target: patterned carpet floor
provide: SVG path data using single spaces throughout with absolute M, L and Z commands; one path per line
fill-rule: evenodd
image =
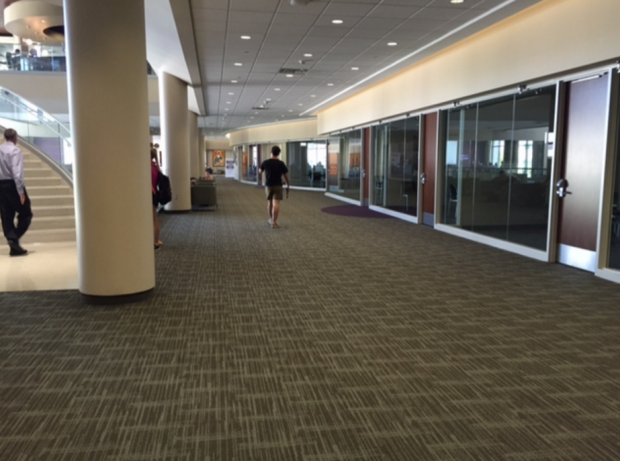
M 319 193 L 295 191 L 282 204 L 280 229 L 269 228 L 263 190 L 218 178 L 218 211 L 162 216 L 164 247 L 156 253 L 157 289 L 149 301 L 115 308 L 86 306 L 76 291 L 0 293 L 0 461 L 368 461 L 391 460 L 442 461 L 488 460 L 493 461 L 618 461 L 620 450 L 620 287 L 572 268 L 530 260 L 395 219 L 356 218 L 323 213 L 320 209 L 339 204 Z

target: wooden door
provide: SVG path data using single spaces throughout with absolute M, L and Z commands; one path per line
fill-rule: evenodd
M 435 190 L 436 168 L 437 146 L 438 114 L 436 111 L 435 113 L 425 114 L 423 121 L 424 133 L 423 156 L 423 170 L 421 175 L 422 205 L 422 223 L 430 226 L 434 226 L 435 216 Z
M 609 74 L 596 78 L 572 82 L 566 85 L 566 109 L 565 146 L 562 159 L 561 178 L 562 183 L 556 184 L 556 193 L 559 197 L 558 246 L 558 262 L 594 272 L 597 265 L 597 247 L 599 219 L 601 207 L 601 188 L 607 141 L 607 119 L 609 100 Z

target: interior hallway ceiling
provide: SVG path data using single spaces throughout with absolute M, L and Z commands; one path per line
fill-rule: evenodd
M 311 116 L 319 109 L 351 95 L 445 48 L 533 5 L 540 0 L 465 0 L 461 3 L 453 3 L 449 0 L 311 0 L 305 5 L 299 0 L 189 0 L 206 115 L 203 120 L 206 136 L 216 138 L 235 128 L 279 121 L 289 121 Z
M 157 73 L 167 72 L 188 83 L 189 109 L 199 114 L 199 125 L 208 139 L 222 139 L 227 132 L 241 127 L 302 119 L 316 115 L 317 111 L 366 88 L 446 48 L 538 3 L 543 0 L 463 0 L 461 4 L 448 0 L 145 0 L 147 59 Z M 69 120 L 66 91 L 51 94 L 30 95 L 30 99 L 61 120 Z M 159 126 L 157 94 L 151 100 L 151 126 Z M 43 2 L 61 6 L 63 0 L 17 0 L 21 2 Z M 16 0 L 0 0 L 6 7 Z M 422 87 L 410 91 L 425 91 Z

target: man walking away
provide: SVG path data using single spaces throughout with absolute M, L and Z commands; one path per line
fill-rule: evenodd
M 262 162 L 259 171 L 259 175 L 265 172 L 266 174 L 265 188 L 268 204 L 269 222 L 274 229 L 279 227 L 277 220 L 278 219 L 280 202 L 283 198 L 283 188 L 282 177 L 284 177 L 286 184 L 286 193 L 288 198 L 290 187 L 287 166 L 279 158 L 281 150 L 278 146 L 273 146 L 271 150 L 271 158 Z
M 24 156 L 20 149 L 16 146 L 18 135 L 14 129 L 7 129 L 4 133 L 5 143 L 0 146 L 0 215 L 2 223 L 3 232 L 10 248 L 10 256 L 22 256 L 27 254 L 27 250 L 23 249 L 19 243 L 20 238 L 25 234 L 30 225 L 33 216 L 30 201 L 25 188 L 23 171 L 24 163 Z M 15 217 L 17 213 L 17 226 L 15 226 Z

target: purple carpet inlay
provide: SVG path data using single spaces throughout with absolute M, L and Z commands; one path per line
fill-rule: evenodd
M 391 216 L 376 212 L 364 207 L 353 205 L 341 205 L 339 206 L 334 206 L 322 208 L 321 211 L 330 214 L 353 217 L 368 218 L 376 218 L 391 219 Z

